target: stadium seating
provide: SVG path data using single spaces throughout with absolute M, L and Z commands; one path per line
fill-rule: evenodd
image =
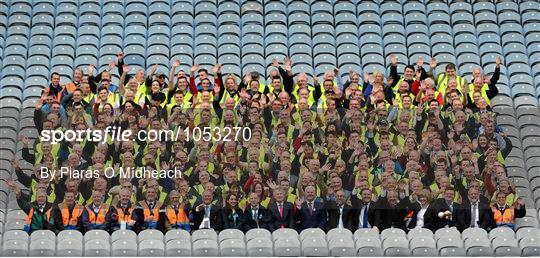
M 0 226 L 2 255 L 11 256 L 138 256 L 273 256 L 353 256 L 358 255 L 383 256 L 540 256 L 540 2 L 532 0 L 512 1 L 288 1 L 199 1 L 195 0 L 137 1 L 108 1 L 38 0 L 14 1 L 0 1 L 0 175 Z M 125 51 L 127 64 L 149 70 L 156 63 L 162 73 L 168 74 L 172 60 L 182 60 L 181 68 L 187 71 L 194 62 L 209 69 L 217 62 L 222 63 L 224 72 L 240 76 L 249 71 L 258 71 L 262 78 L 268 78 L 272 59 L 290 56 L 294 64 L 293 73 L 305 72 L 310 76 L 321 76 L 336 65 L 346 76 L 351 68 L 362 74 L 366 71 L 387 70 L 390 54 L 398 55 L 400 72 L 409 59 L 436 57 L 439 61 L 436 71 L 441 72 L 447 63 L 455 63 L 459 70 L 465 70 L 465 79 L 470 82 L 472 67 L 483 67 L 486 73 L 492 73 L 496 55 L 502 55 L 504 66 L 498 86 L 500 95 L 493 99 L 493 109 L 500 113 L 497 121 L 513 143 L 511 154 L 505 165 L 528 209 L 526 218 L 516 220 L 516 232 L 503 229 L 486 232 L 480 229 L 457 230 L 445 229 L 435 232 L 416 230 L 406 233 L 397 229 L 388 229 L 380 233 L 369 230 L 325 232 L 321 230 L 309 229 L 299 233 L 286 230 L 268 231 L 259 229 L 246 232 L 227 230 L 219 233 L 209 230 L 194 231 L 191 235 L 184 231 L 169 231 L 164 235 L 158 231 L 149 230 L 138 233 L 120 230 L 110 235 L 104 231 L 94 230 L 83 235 L 77 231 L 63 231 L 57 235 L 47 231 L 38 231 L 29 236 L 23 231 L 26 215 L 19 208 L 14 195 L 7 186 L 6 180 L 13 175 L 9 161 L 21 152 L 22 143 L 17 140 L 22 133 L 35 140 L 36 135 L 27 133 L 32 127 L 32 110 L 51 72 L 56 71 L 62 75 L 62 83 L 67 83 L 75 68 L 93 64 L 102 72 L 121 49 Z M 114 74 L 113 84 L 118 84 L 118 76 Z

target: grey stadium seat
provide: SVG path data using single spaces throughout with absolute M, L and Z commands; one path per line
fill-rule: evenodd
M 237 239 L 232 238 L 228 239 L 225 239 L 219 242 L 219 248 L 220 256 L 226 256 L 224 257 L 233 256 L 245 256 L 246 254 L 246 248 L 245 243 L 243 239 Z
M 45 239 L 41 238 L 43 239 L 36 239 L 30 242 L 29 249 L 29 255 L 32 256 L 54 256 L 56 252 L 56 249 L 55 238 L 49 239 Z
M 274 241 L 274 255 L 277 256 L 299 256 L 301 255 L 300 242 L 297 238 L 281 238 Z
M 172 239 L 166 242 L 166 248 L 165 255 L 168 256 L 191 256 L 192 254 L 192 244 L 190 240 L 188 239 Z
M 133 240 L 122 239 L 116 240 L 118 241 L 113 242 L 111 246 L 111 250 L 112 256 L 137 256 L 137 242 Z
M 434 239 L 428 235 L 424 237 L 417 237 L 410 239 L 409 246 L 412 256 L 437 256 L 438 252 L 436 248 L 436 243 Z
M 109 256 L 111 252 L 111 247 L 109 243 L 109 241 L 105 240 L 95 239 L 92 239 L 85 241 L 84 248 L 84 255 L 87 256 Z
M 254 238 L 248 241 L 247 241 L 246 245 L 247 255 L 251 257 L 264 257 L 273 256 L 274 252 L 273 251 L 273 241 L 268 241 L 268 239 L 262 238 Z M 275 237 L 274 240 L 275 242 Z
M 497 256 L 520 256 L 521 254 L 521 249 L 519 249 L 517 240 L 513 238 L 499 237 L 497 237 L 492 240 L 492 246 L 494 251 L 494 255 Z
M 193 240 L 192 245 L 192 252 L 193 256 L 218 256 L 219 253 L 218 244 L 215 240 L 211 239 L 200 239 L 196 240 Z
M 382 244 L 382 248 L 385 256 L 408 256 L 410 255 L 409 244 L 406 238 L 401 236 L 396 235 L 394 236 L 389 236 L 383 240 Z
M 148 240 L 143 240 L 139 242 L 138 249 L 138 255 L 141 256 L 164 256 L 165 244 L 164 246 L 163 240 L 147 239 Z

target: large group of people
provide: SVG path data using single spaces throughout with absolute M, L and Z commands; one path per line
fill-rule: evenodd
M 363 74 L 350 70 L 345 78 L 337 68 L 319 77 L 308 78 L 306 73 L 292 74 L 292 60 L 272 60 L 273 69 L 268 78 L 254 71 L 240 77 L 221 73 L 221 65 L 217 64 L 210 71 L 195 64 L 189 71 L 179 70 L 180 63 L 173 60 L 168 76 L 153 67 L 147 75 L 142 69 L 130 74 L 131 67 L 124 62 L 124 53 L 119 53 L 116 61 L 99 74 L 91 65 L 86 74 L 78 67 L 67 85 L 61 85 L 59 73 L 53 73 L 35 108 L 34 121 L 38 136 L 42 130 L 103 132 L 107 127 L 115 126 L 136 136 L 139 131 L 166 129 L 180 134 L 206 128 L 249 128 L 249 137 L 197 139 L 186 137 L 172 139 L 119 141 L 111 138 L 99 142 L 70 140 L 54 143 L 37 138 L 31 143 L 26 135 L 21 136 L 22 156 L 11 160 L 16 177 L 7 182 L 17 197 L 18 204 L 28 215 L 25 227 L 26 231 L 75 229 L 84 232 L 94 229 L 103 229 L 110 232 L 120 229 L 134 230 L 155 229 L 165 232 L 171 229 L 194 230 L 207 227 L 215 230 L 264 228 L 271 231 L 281 228 L 303 229 L 374 228 L 381 231 L 387 228 L 426 228 L 434 231 L 446 227 L 456 227 L 461 231 L 472 226 L 490 230 L 497 227 L 514 227 L 515 219 L 525 216 L 524 201 L 517 195 L 505 169 L 505 159 L 512 147 L 509 139 L 497 124 L 490 100 L 499 93 L 496 86 L 500 72 L 501 58 L 496 58 L 496 68 L 490 78 L 480 67 L 472 70 L 472 81 L 465 81 L 454 64 L 446 64 L 444 73 L 436 74 L 437 60 L 420 60 L 398 72 L 398 59 L 392 55 L 387 78 L 382 70 Z M 147 171 L 177 169 L 183 172 L 181 177 L 120 177 L 120 168 L 143 168 Z M 98 177 L 81 177 L 42 173 L 43 168 L 52 171 L 61 169 L 97 171 Z M 21 161 L 32 165 L 33 171 L 22 170 Z M 114 72 L 119 76 L 118 85 L 113 84 Z M 110 168 L 118 174 L 104 176 Z

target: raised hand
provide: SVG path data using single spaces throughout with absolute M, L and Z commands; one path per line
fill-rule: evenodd
M 395 66 L 396 65 L 397 65 L 398 60 L 396 56 L 395 56 L 393 53 L 390 57 L 391 64 Z
M 181 61 L 177 60 L 175 61 L 170 65 L 174 68 L 175 68 L 179 67 L 181 63 L 179 62 Z
M 284 67 L 286 71 L 290 71 L 292 68 L 292 62 L 290 58 L 289 57 L 285 57 L 284 60 L 284 66 L 286 67 Z
M 369 72 L 365 71 L 364 74 L 364 82 L 369 82 L 370 80 L 370 76 Z
M 130 69 L 129 66 L 130 65 L 124 64 L 122 68 L 123 72 L 124 73 L 128 73 Z
M 219 64 L 216 64 L 213 68 L 214 75 L 215 74 L 217 74 L 221 72 L 221 67 L 222 65 L 218 63 Z
M 499 67 L 500 67 L 500 66 L 502 62 L 502 60 L 500 56 L 497 56 L 495 60 L 496 66 Z
M 92 64 L 90 64 L 88 69 L 88 73 L 89 75 L 93 75 L 94 69 L 95 71 L 95 66 Z
M 20 140 L 25 146 L 28 145 L 29 141 L 27 136 L 25 135 L 20 135 Z
M 20 166 L 19 162 L 17 158 L 12 158 L 10 162 L 13 167 L 13 168 L 17 169 L 21 167 Z
M 437 65 L 437 61 L 433 56 L 430 61 L 430 67 L 431 69 L 435 69 Z
M 272 61 L 272 66 L 277 67 L 275 68 L 279 67 L 279 63 L 277 59 L 275 58 L 273 58 Z
M 424 61 L 423 57 L 420 57 L 418 58 L 416 63 L 417 67 L 423 67 L 424 63 Z
M 339 74 L 339 68 L 337 67 L 336 66 L 333 70 L 335 76 L 338 76 Z
M 191 67 L 190 71 L 193 75 L 199 68 L 199 64 L 195 64 Z
M 122 51 L 118 53 L 117 56 L 118 60 L 123 60 L 124 56 L 125 56 L 124 51 L 123 53 Z
M 114 68 L 115 66 L 116 68 L 116 62 L 113 60 L 111 60 L 108 65 L 108 71 L 112 71 Z

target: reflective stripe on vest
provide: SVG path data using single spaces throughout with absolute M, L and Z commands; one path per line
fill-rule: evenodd
M 152 215 L 153 217 L 153 222 L 157 222 L 159 219 L 159 208 L 161 207 L 161 203 L 160 202 L 156 202 L 155 206 L 152 210 L 152 214 L 150 213 L 150 209 L 146 202 L 145 201 L 141 201 L 139 204 L 143 207 L 143 213 L 145 222 L 147 218 Z
M 166 214 L 171 225 L 185 224 L 190 222 L 189 221 L 189 220 L 183 209 L 178 209 L 178 212 L 175 212 L 173 208 L 169 206 L 166 210 Z
M 122 222 L 122 221 L 126 222 L 131 220 L 131 217 L 133 213 L 133 208 L 129 208 L 128 210 L 128 214 L 124 214 L 123 210 L 121 207 L 117 209 L 118 217 L 118 222 Z
M 30 210 L 28 216 L 27 214 L 26 224 L 29 226 L 31 226 L 32 221 L 34 212 L 34 208 L 33 206 Z M 49 208 L 46 212 L 47 222 L 50 222 L 52 208 Z
M 82 210 L 83 212 L 82 206 L 75 204 L 71 214 L 71 219 L 70 217 L 69 210 L 65 204 L 59 204 L 59 208 L 61 212 L 63 225 L 66 226 L 76 226 L 78 221 L 78 219 L 82 214 Z
M 89 216 L 89 220 L 91 224 L 99 225 L 103 225 L 105 222 L 106 212 L 108 211 L 109 207 L 108 205 L 104 204 L 102 204 L 98 212 L 97 217 L 95 213 L 94 214 L 94 209 L 91 207 L 87 207 L 87 209 Z
M 501 212 L 498 208 L 492 207 L 492 211 L 494 215 L 494 220 L 498 227 L 499 226 L 504 226 L 504 225 L 508 226 L 513 227 L 515 222 L 514 219 L 514 208 L 510 207 L 505 209 L 503 214 L 502 212 L 502 215 Z

